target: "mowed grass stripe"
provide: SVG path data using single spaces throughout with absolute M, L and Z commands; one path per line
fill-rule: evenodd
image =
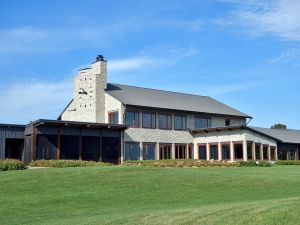
M 265 224 L 270 221 L 288 224 L 293 224 L 299 217 L 300 166 L 281 166 L 269 168 L 162 168 L 128 167 L 116 166 L 114 167 L 63 168 L 51 168 L 32 170 L 4 172 L 0 173 L 0 213 L 1 219 L 0 224 L 200 224 L 225 224 L 251 224 L 255 218 L 255 224 Z M 288 221 L 282 221 L 287 217 L 291 219 Z

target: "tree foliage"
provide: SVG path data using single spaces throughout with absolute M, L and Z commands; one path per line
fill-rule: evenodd
M 287 126 L 284 124 L 278 123 L 273 125 L 272 124 L 271 129 L 287 129 Z

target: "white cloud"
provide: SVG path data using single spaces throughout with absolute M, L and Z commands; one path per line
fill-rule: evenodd
M 235 6 L 235 9 L 231 13 L 230 17 L 217 20 L 217 24 L 230 25 L 234 24 L 246 29 L 244 31 L 253 36 L 259 36 L 266 35 L 270 34 L 285 40 L 300 41 L 300 0 L 281 0 L 267 1 L 249 0 L 247 1 L 224 1 Z
M 18 83 L 2 85 L 0 86 L 2 94 L 0 97 L 0 101 L 2 106 L 0 112 L 1 123 L 27 123 L 31 120 L 35 120 L 41 118 L 56 119 L 61 112 L 71 99 L 72 97 L 72 84 L 71 80 L 68 80 L 60 82 L 55 83 L 39 82 L 34 81 L 26 83 Z
M 269 60 L 267 61 L 272 64 L 281 63 L 288 63 L 294 60 L 298 61 L 300 54 L 300 49 L 294 48 L 292 49 L 288 49 L 285 51 L 281 52 L 279 56 Z
M 128 58 L 122 59 L 110 60 L 108 64 L 108 70 L 112 72 L 115 71 L 122 71 L 139 69 L 143 68 L 146 66 L 153 66 L 153 60 L 151 60 L 148 58 L 144 56 L 140 57 Z
M 161 23 L 161 25 L 169 27 L 177 28 L 186 31 L 196 31 L 200 30 L 203 26 L 203 24 L 204 24 L 202 20 L 173 20 L 171 21 L 156 22 L 159 23 L 157 24 Z

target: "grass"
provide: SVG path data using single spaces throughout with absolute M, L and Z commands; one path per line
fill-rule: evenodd
M 163 168 L 115 166 L 111 167 L 57 168 L 48 168 L 31 170 L 0 172 L 0 225 L 26 224 L 35 225 L 60 224 L 75 225 L 96 224 L 233 224 L 299 224 L 300 218 L 300 167 L 290 166 L 278 166 L 270 168 L 253 168 L 249 167 L 231 168 Z

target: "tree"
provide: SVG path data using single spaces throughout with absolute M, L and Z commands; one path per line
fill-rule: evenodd
M 278 123 L 273 125 L 272 124 L 271 129 L 287 129 L 287 126 L 284 124 Z

